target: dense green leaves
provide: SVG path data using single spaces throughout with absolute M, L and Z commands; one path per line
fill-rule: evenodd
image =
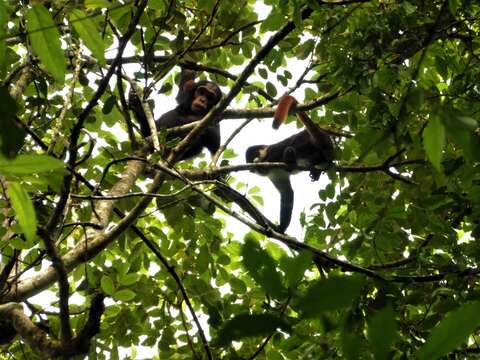
M 368 326 L 368 338 L 371 345 L 371 348 L 376 360 L 387 359 L 388 357 L 388 353 L 397 336 L 397 327 L 395 319 L 395 314 L 391 307 L 386 307 L 373 315 L 369 321 Z
M 302 279 L 306 270 L 312 265 L 312 255 L 307 252 L 303 252 L 298 255 L 294 257 L 283 257 L 280 262 L 281 269 L 282 269 L 285 275 L 286 282 L 288 287 L 293 287 L 297 285 Z
M 219 333 L 218 339 L 215 341 L 220 345 L 225 345 L 235 340 L 240 340 L 246 337 L 267 336 L 278 329 L 289 332 L 291 327 L 286 321 L 277 315 L 269 314 L 240 314 L 225 323 Z
M 27 11 L 26 18 L 26 24 L 30 40 L 33 48 L 45 67 L 54 77 L 60 84 L 64 81 L 66 69 L 66 60 L 61 45 L 59 32 L 48 10 L 43 5 L 35 4 Z
M 225 359 L 399 359 L 468 357 L 477 350 L 475 334 L 479 326 L 477 305 L 480 222 L 480 95 L 477 83 L 480 76 L 480 4 L 467 0 L 423 1 L 300 2 L 284 0 L 246 1 L 187 0 L 183 2 L 86 0 L 29 2 L 0 1 L 0 168 L 0 260 L 1 265 L 0 292 L 2 301 L 28 302 L 33 323 L 50 323 L 46 338 L 61 342 L 58 281 L 37 235 L 49 223 L 50 235 L 68 271 L 70 323 L 78 335 L 87 321 L 93 293 L 107 296 L 98 334 L 91 339 L 89 357 L 101 359 L 140 358 L 183 359 L 202 358 Z M 288 124 L 276 133 L 270 129 L 272 110 L 280 94 L 293 93 L 313 121 L 330 133 L 336 148 L 334 165 L 311 184 L 306 171 L 291 177 L 295 198 L 292 222 L 284 235 L 245 224 L 258 218 L 244 208 L 250 204 L 220 197 L 213 189 L 220 177 L 273 221 L 277 221 L 279 202 L 273 186 L 251 172 L 215 168 L 245 164 L 245 149 L 253 144 L 272 144 L 304 129 L 300 122 Z M 238 129 L 215 165 L 207 151 L 195 158 L 167 165 L 164 154 L 142 151 L 146 139 L 139 135 L 138 120 L 129 105 L 130 80 L 145 89 L 145 101 L 155 104 L 155 119 L 175 106 L 181 69 L 196 69 L 196 78 L 214 80 L 226 95 L 233 89 L 240 90 L 219 116 L 222 144 Z M 0 357 L 35 358 L 44 353 L 18 334 L 12 342 L 2 345 Z M 133 31 L 117 68 L 110 67 L 129 28 Z M 163 128 L 158 135 L 166 150 L 178 144 L 183 134 L 172 140 Z M 179 177 L 156 174 L 159 165 L 171 167 Z M 140 192 L 155 192 L 163 196 L 149 202 Z M 267 52 L 263 45 L 282 38 Z M 302 19 L 306 6 L 311 6 L 311 15 Z M 135 22 L 141 3 L 147 5 Z M 243 116 L 252 120 L 245 128 Z
M 432 331 L 427 341 L 420 351 L 419 356 L 420 360 L 433 359 L 437 359 L 453 350 L 463 342 L 480 326 L 480 302 L 476 301 L 464 305 L 460 308 L 448 314 Z
M 340 309 L 345 307 L 352 306 L 357 299 L 364 284 L 364 278 L 355 276 L 347 277 L 334 277 L 332 276 L 327 279 L 318 281 L 309 286 L 308 291 L 299 299 L 298 307 L 304 316 L 310 317 L 319 315 L 326 311 L 330 311 Z
M 242 250 L 243 263 L 248 272 L 263 289 L 267 293 L 275 297 L 280 298 L 285 294 L 280 275 L 276 269 L 276 263 L 268 253 L 268 252 L 261 248 L 255 240 L 247 237 Z

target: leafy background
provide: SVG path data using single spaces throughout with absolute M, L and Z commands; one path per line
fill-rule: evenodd
M 0 298 L 2 358 L 34 358 L 53 354 L 9 320 L 26 314 L 26 321 L 56 349 L 65 350 L 84 329 L 96 293 L 106 297 L 98 334 L 87 336 L 87 356 L 98 358 L 140 358 L 311 359 L 469 358 L 480 352 L 477 340 L 480 310 L 478 281 L 480 193 L 479 152 L 480 5 L 470 0 L 416 1 L 373 0 L 327 1 L 265 0 L 268 16 L 260 16 L 258 2 L 182 1 L 25 1 L 0 1 L 0 98 L 1 250 Z M 261 191 L 235 179 L 236 168 L 227 167 L 244 155 L 227 146 L 219 161 L 210 167 L 206 158 L 179 164 L 165 163 L 159 153 L 150 154 L 133 130 L 125 99 L 135 79 L 148 100 L 162 95 L 174 98 L 180 68 L 191 69 L 221 85 L 225 95 L 214 116 L 239 125 L 243 119 L 270 119 L 279 95 L 293 91 L 318 124 L 336 133 L 336 165 L 327 171 L 328 183 L 312 208 L 313 215 L 299 219 L 305 229 L 298 238 L 279 234 L 244 216 L 218 192 L 210 174 L 221 174 L 228 183 L 258 206 L 262 204 Z M 232 217 L 241 219 L 252 229 L 244 238 L 229 227 Z M 305 71 L 298 76 L 289 66 L 295 60 L 303 61 Z M 50 303 L 40 306 L 37 295 L 46 295 Z M 24 304 L 14 311 L 11 302 Z M 136 353 L 147 346 L 148 355 Z M 125 71 L 131 63 L 136 73 Z M 149 194 L 161 194 L 154 202 Z

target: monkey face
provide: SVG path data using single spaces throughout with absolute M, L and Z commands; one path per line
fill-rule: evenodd
M 218 101 L 219 99 L 217 95 L 218 89 L 217 85 L 213 83 L 207 82 L 197 87 L 194 93 L 193 102 L 192 100 L 191 109 L 192 113 L 200 115 L 206 114 Z
M 249 163 L 264 162 L 267 155 L 267 146 L 265 145 L 255 145 L 257 146 L 252 146 L 247 149 L 246 154 L 246 161 Z

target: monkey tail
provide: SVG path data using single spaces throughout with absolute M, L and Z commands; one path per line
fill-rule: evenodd
M 298 102 L 297 101 L 293 96 L 289 95 L 285 95 L 280 98 L 274 116 L 274 120 L 272 126 L 274 129 L 278 129 L 282 123 L 284 123 L 287 118 L 290 111 L 290 110 L 294 108 Z
M 278 129 L 281 124 L 287 119 L 289 113 L 298 103 L 294 97 L 290 95 L 285 95 L 279 99 L 278 105 L 274 115 L 274 121 L 272 125 L 273 129 Z M 327 133 L 323 130 L 315 123 L 311 119 L 304 111 L 296 113 L 299 120 L 303 123 L 306 129 L 316 144 L 322 138 L 322 144 L 331 144 L 331 140 L 329 138 Z

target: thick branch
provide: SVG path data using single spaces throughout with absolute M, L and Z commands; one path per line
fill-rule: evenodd
M 41 355 L 51 358 L 61 356 L 69 357 L 87 353 L 89 349 L 91 340 L 100 331 L 100 322 L 104 309 L 103 301 L 104 297 L 102 294 L 98 294 L 92 300 L 87 322 L 77 337 L 67 343 L 62 343 L 49 337 L 42 329 L 35 325 L 29 317 L 23 312 L 23 308 L 20 304 L 12 302 L 0 305 L 0 314 L 3 319 L 12 324 L 13 328 L 26 344 Z

